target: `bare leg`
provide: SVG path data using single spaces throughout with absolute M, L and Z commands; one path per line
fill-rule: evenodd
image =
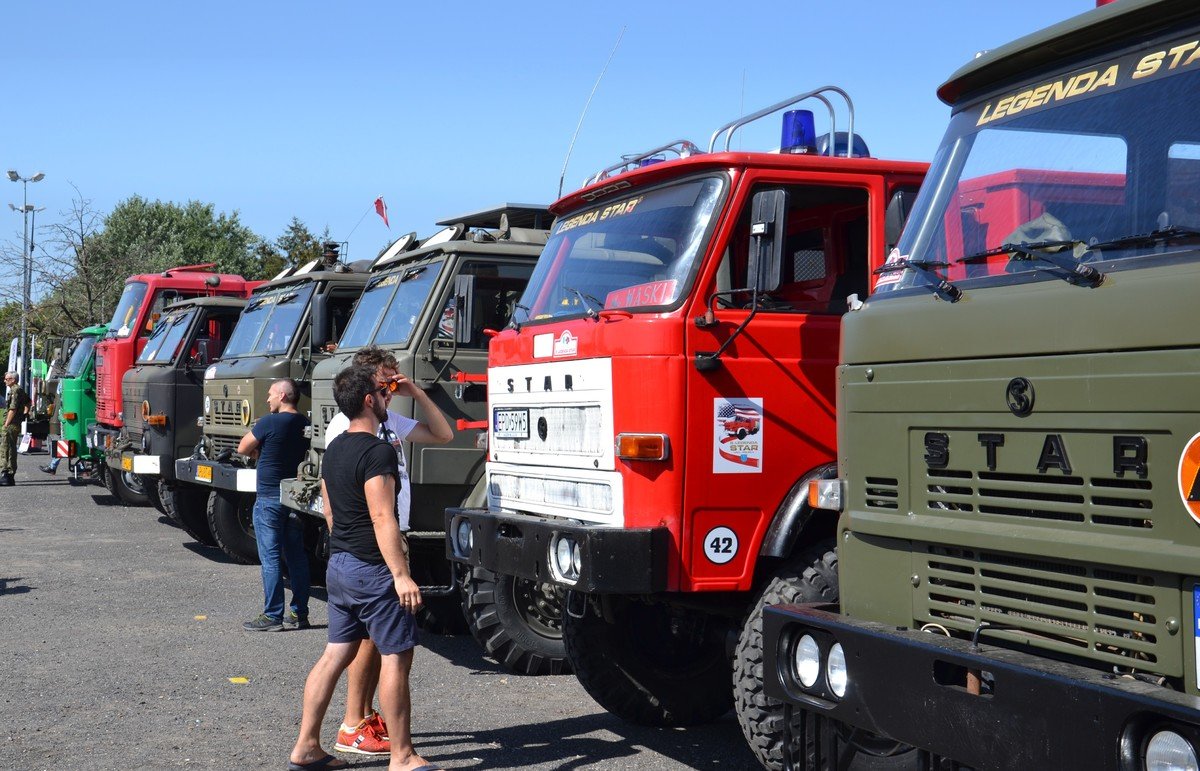
M 388 726 L 392 750 L 389 771 L 403 771 L 424 765 L 429 762 L 417 754 L 412 742 L 411 729 L 411 704 L 409 678 L 414 651 L 410 649 L 402 653 L 382 655 L 379 695 L 382 716 Z
M 297 763 L 310 763 L 327 755 L 321 745 L 320 731 L 332 693 L 340 676 L 356 655 L 360 642 L 329 643 L 309 674 L 305 684 L 301 725 L 298 739 L 290 754 L 290 761 Z
M 351 728 L 356 727 L 372 709 L 372 705 L 380 674 L 380 657 L 376 648 L 368 638 L 361 642 L 357 655 L 349 667 L 347 675 L 347 696 L 343 724 Z

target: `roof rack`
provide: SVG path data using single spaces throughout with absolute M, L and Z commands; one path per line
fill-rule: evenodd
M 681 139 L 645 152 L 625 155 L 621 156 L 622 161 L 598 172 L 584 181 L 584 186 L 593 184 L 614 174 L 619 174 L 643 164 L 642 162 L 664 153 L 673 152 L 681 159 L 702 153 L 692 141 Z
M 548 229 L 554 216 L 546 205 L 518 203 L 503 203 L 490 208 L 445 219 L 434 224 L 442 226 L 449 226 L 461 223 L 469 228 L 477 228 L 500 229 L 502 216 L 506 215 L 509 227 Z
M 832 156 L 836 155 L 836 116 L 834 106 L 824 94 L 828 92 L 837 94 L 845 100 L 848 111 L 848 136 L 854 138 L 854 109 L 852 101 L 845 91 L 835 86 L 828 85 L 811 91 L 800 94 L 745 116 L 722 126 L 712 134 L 707 152 L 713 152 L 720 135 L 727 132 L 723 150 L 728 152 L 732 137 L 736 130 L 761 118 L 787 107 L 809 99 L 815 99 L 825 104 L 829 114 L 830 127 L 829 131 L 828 154 Z

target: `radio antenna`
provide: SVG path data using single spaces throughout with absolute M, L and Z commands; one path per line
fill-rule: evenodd
M 623 26 L 615 44 L 597 79 L 585 104 L 574 133 L 571 139 L 560 176 L 557 198 L 561 198 L 567 167 L 576 141 L 593 98 L 616 52 L 623 37 L 626 27 Z

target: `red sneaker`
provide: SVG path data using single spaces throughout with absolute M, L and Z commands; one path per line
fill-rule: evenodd
M 364 722 L 372 724 L 375 728 L 377 734 L 386 741 L 390 739 L 386 724 L 378 711 L 372 711 L 370 715 L 366 718 Z
M 342 752 L 375 756 L 390 755 L 390 741 L 377 729 L 375 725 L 367 720 L 363 720 L 353 731 L 339 729 L 335 749 Z

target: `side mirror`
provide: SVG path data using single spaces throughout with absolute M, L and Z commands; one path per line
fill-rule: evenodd
M 311 306 L 310 343 L 311 350 L 318 351 L 331 342 L 332 334 L 330 311 L 328 303 L 330 299 L 329 295 L 322 295 L 315 298 Z
M 912 188 L 901 188 L 894 191 L 885 211 L 885 254 L 890 252 L 898 242 L 904 226 L 910 214 L 917 195 L 917 190 Z
M 771 292 L 779 287 L 781 280 L 781 268 L 786 234 L 784 230 L 788 205 L 787 191 L 780 189 L 757 192 L 752 199 L 751 238 L 748 265 L 748 288 L 762 292 Z
M 206 367 L 216 359 L 220 353 L 218 341 L 210 338 L 196 340 L 197 350 L 194 360 L 195 365 L 199 367 Z

